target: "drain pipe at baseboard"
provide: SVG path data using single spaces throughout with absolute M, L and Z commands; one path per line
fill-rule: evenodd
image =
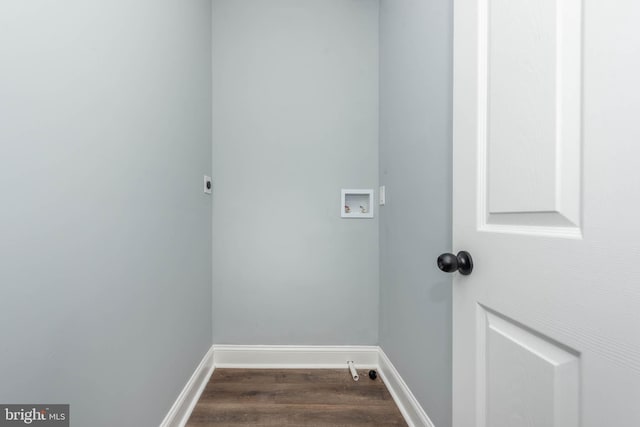
M 354 381 L 358 381 L 359 380 L 359 376 L 355 367 L 353 361 L 348 361 L 347 363 L 353 379 Z

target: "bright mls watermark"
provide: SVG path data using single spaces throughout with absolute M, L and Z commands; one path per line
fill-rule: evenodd
M 11 426 L 46 426 L 69 427 L 69 404 L 63 404 L 47 405 L 43 404 L 0 404 L 0 427 Z

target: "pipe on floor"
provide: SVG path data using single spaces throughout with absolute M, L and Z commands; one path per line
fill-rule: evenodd
M 355 367 L 353 361 L 348 361 L 348 366 L 350 370 L 352 377 L 354 381 L 358 381 L 359 380 L 359 376 Z

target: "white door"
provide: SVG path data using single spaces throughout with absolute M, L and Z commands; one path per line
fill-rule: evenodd
M 454 251 L 467 250 L 473 258 L 474 270 L 468 277 L 455 272 L 453 320 L 453 425 L 457 427 L 640 427 L 640 0 L 454 0 Z

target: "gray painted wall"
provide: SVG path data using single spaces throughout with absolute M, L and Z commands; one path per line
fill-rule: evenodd
M 202 175 L 211 170 L 211 54 L 210 1 L 202 0 L 27 1 L 7 0 L 0 2 L 0 261 L 0 403 L 70 403 L 72 426 L 157 426 L 211 344 L 211 198 L 202 194 Z
M 214 342 L 248 344 L 377 344 L 378 313 L 378 219 L 340 219 L 340 188 L 378 188 L 378 1 L 361 0 L 213 0 L 213 292 Z
M 387 187 L 387 204 L 380 211 L 380 265 L 381 279 L 380 344 L 436 425 L 442 427 L 451 426 L 451 279 L 436 268 L 435 261 L 439 254 L 451 249 L 451 166 L 452 0 L 381 0 L 380 11 L 380 184 Z

